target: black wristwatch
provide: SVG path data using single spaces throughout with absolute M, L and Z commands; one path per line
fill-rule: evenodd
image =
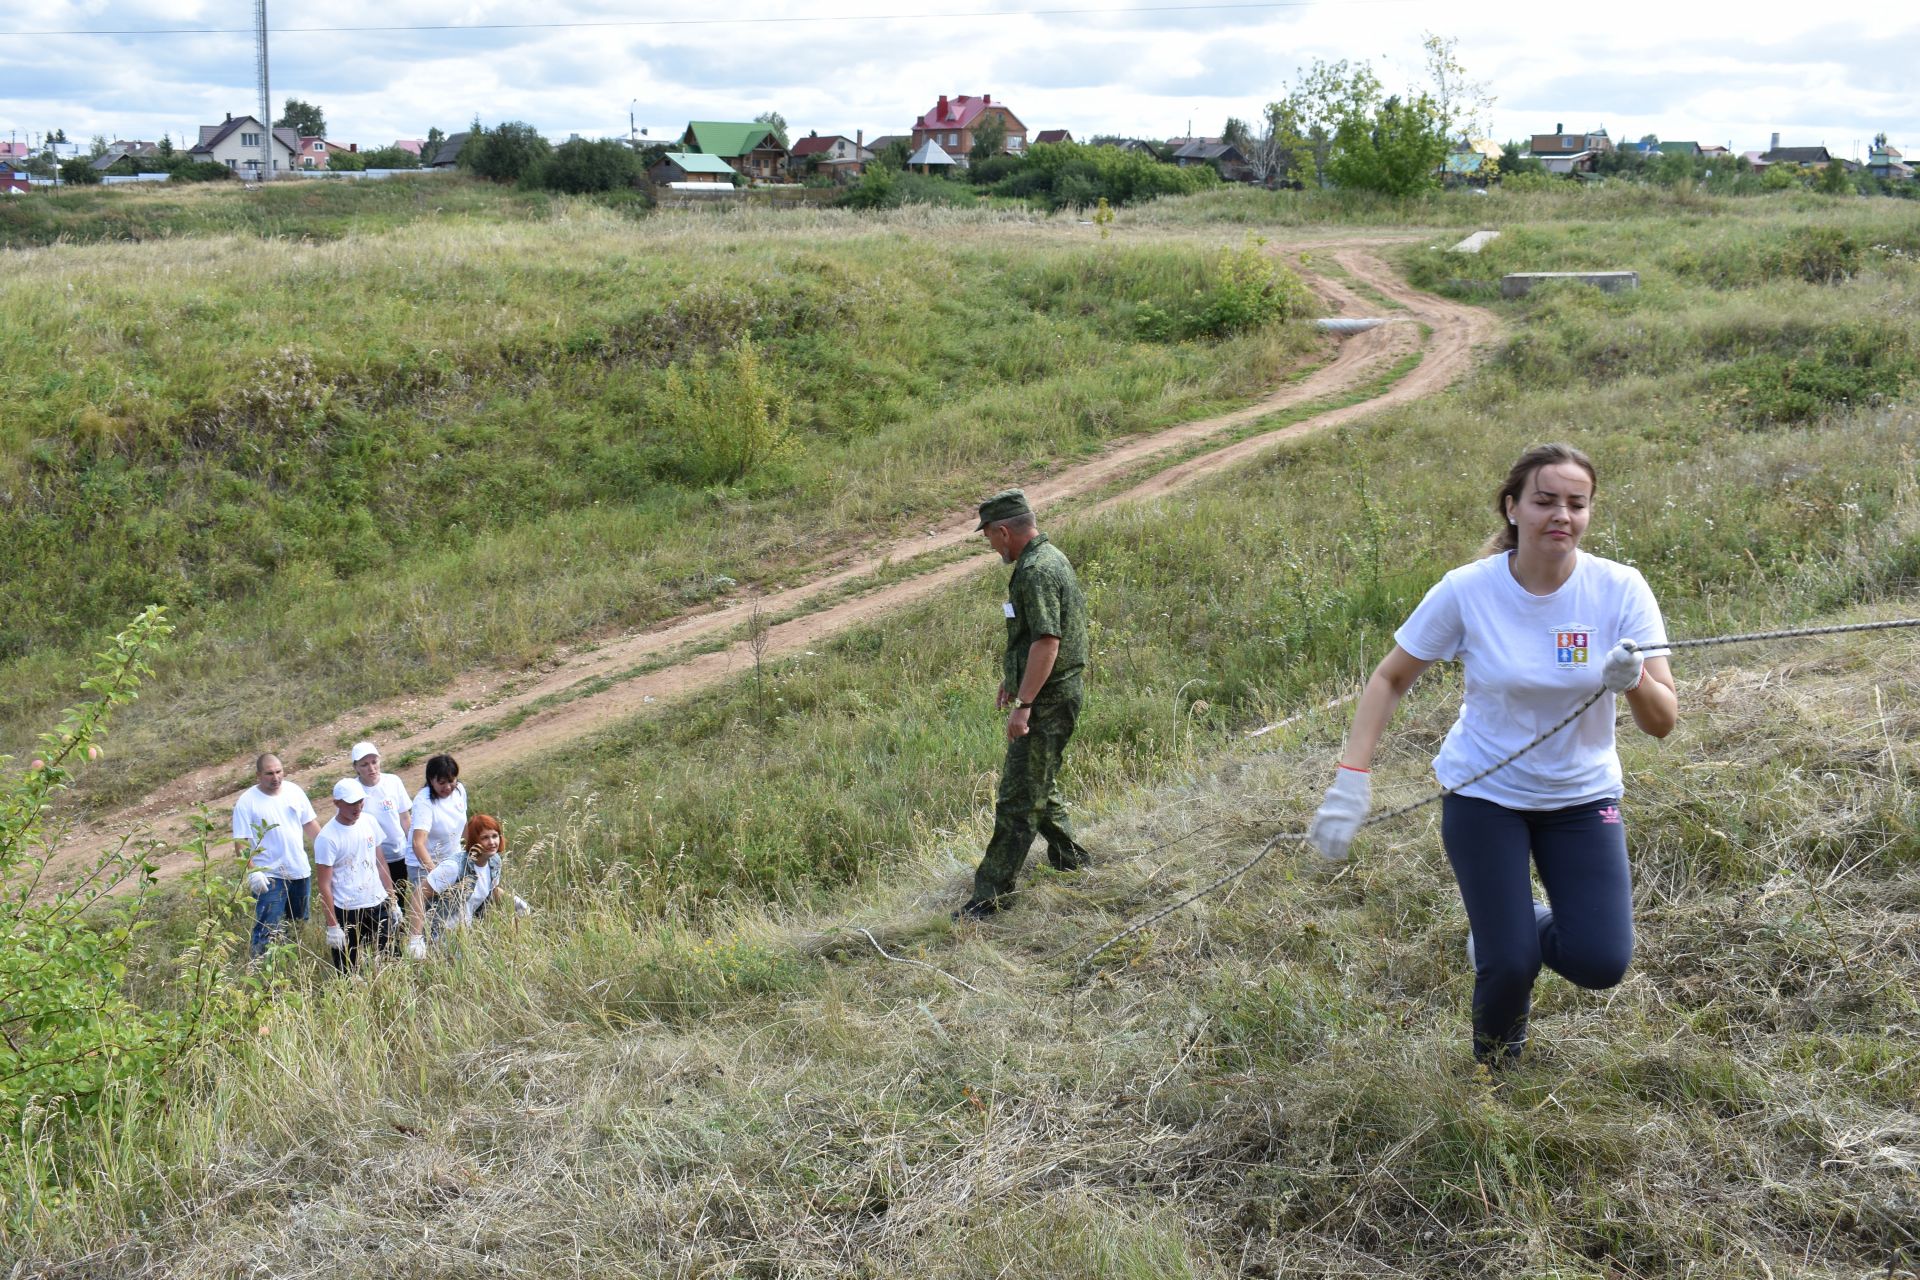
M 1013 709 L 1030 709 L 1034 704 L 1030 701 L 1022 701 L 1016 696 L 1012 703 Z

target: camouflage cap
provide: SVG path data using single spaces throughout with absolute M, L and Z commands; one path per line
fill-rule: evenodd
M 991 524 L 1032 513 L 1023 489 L 1013 488 L 995 494 L 978 505 L 979 523 L 976 527 L 976 532 L 984 529 Z

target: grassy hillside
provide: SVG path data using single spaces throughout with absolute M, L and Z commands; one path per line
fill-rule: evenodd
M 948 922 L 985 833 L 1000 720 L 991 711 L 999 572 L 770 672 L 583 744 L 475 797 L 510 820 L 515 883 L 542 911 L 447 960 L 342 985 L 306 963 L 253 1042 L 221 1047 L 195 1076 L 86 1130 L 34 1129 L 9 1146 L 4 1248 L 36 1268 L 71 1274 L 358 1274 L 995 1275 L 1847 1276 L 1914 1268 L 1920 871 L 1913 784 L 1920 703 L 1912 633 L 1683 657 L 1681 731 L 1664 743 L 1624 739 L 1642 940 L 1634 975 L 1605 997 L 1543 981 L 1532 1063 L 1492 1088 L 1467 1071 L 1464 930 L 1429 812 L 1363 840 L 1352 870 L 1328 879 L 1291 856 L 1118 951 L 1076 995 L 1073 961 L 1121 923 L 1306 820 L 1343 725 L 1326 713 L 1249 744 L 1242 731 L 1352 689 L 1425 587 L 1485 536 L 1496 479 L 1525 443 L 1565 436 L 1593 452 L 1603 473 L 1589 545 L 1645 569 L 1678 636 L 1920 610 L 1920 419 L 1901 371 L 1919 350 L 1920 268 L 1876 208 L 1807 211 L 1786 203 L 1711 231 L 1729 252 L 1712 272 L 1680 265 L 1704 233 L 1685 219 L 1511 228 L 1493 264 L 1636 266 L 1646 287 L 1615 299 L 1556 289 L 1504 308 L 1513 336 L 1457 393 L 1279 450 L 1261 465 L 1144 509 L 1050 521 L 1086 581 L 1095 622 L 1092 700 L 1067 778 L 1100 862 L 1079 879 L 1036 872 L 1027 904 L 983 929 Z M 1440 672 L 1409 701 L 1378 767 L 1383 804 L 1425 792 L 1425 763 L 1458 703 L 1455 679 Z M 1863 242 L 1852 271 L 1808 278 L 1794 247 L 1833 231 Z
M 327 241 L 272 245 L 237 236 L 38 250 L 0 282 L 0 304 L 26 319 L 0 339 L 14 411 L 0 427 L 0 528 L 9 543 L 0 588 L 37 601 L 0 619 L 0 744 L 17 748 L 49 713 L 84 641 L 152 599 L 169 604 L 185 629 L 156 686 L 165 724 L 136 715 L 122 793 L 161 776 L 148 762 L 164 740 L 168 768 L 239 752 L 330 715 L 346 677 L 362 701 L 404 693 L 481 663 L 521 664 L 594 628 L 643 626 L 743 585 L 775 581 L 854 541 L 914 528 L 976 495 L 1091 452 L 1110 440 L 1247 398 L 1308 358 L 1313 339 L 1296 325 L 1195 342 L 1141 340 L 1135 315 L 1181 310 L 1215 287 L 1218 234 L 1135 248 L 980 219 L 966 224 L 662 217 L 639 223 L 589 202 L 558 202 L 544 221 L 453 214 Z M 720 456 L 758 412 L 786 447 L 743 471 Z

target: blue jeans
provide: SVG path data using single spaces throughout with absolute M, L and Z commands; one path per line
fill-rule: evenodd
M 305 922 L 309 917 L 309 900 L 310 878 L 286 879 L 274 877 L 268 889 L 256 899 L 256 918 L 251 937 L 251 954 L 255 957 L 261 956 L 272 941 L 292 941 L 292 931 L 286 924 L 290 919 Z
M 1633 944 L 1631 891 L 1624 828 L 1617 800 L 1602 800 L 1552 811 L 1518 811 L 1478 798 L 1450 795 L 1443 800 L 1442 837 L 1473 931 L 1476 972 L 1472 1009 L 1474 1054 L 1482 1062 L 1516 1059 L 1526 1043 L 1532 986 L 1543 964 L 1584 989 L 1602 989 L 1616 985 L 1627 971 Z M 1536 920 L 1529 877 L 1530 860 L 1547 892 L 1551 915 Z

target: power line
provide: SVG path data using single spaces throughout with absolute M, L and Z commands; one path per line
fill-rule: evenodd
M 276 26 L 271 30 L 286 34 L 435 32 L 825 24 L 892 21 L 971 20 L 997 18 L 1274 10 L 1311 7 L 1355 7 L 1363 5 L 1411 4 L 1416 0 L 1332 0 L 1246 0 L 1242 2 L 1127 6 L 1100 6 L 929 13 L 917 12 L 799 16 L 618 19 L 614 20 L 424 24 Z M 88 36 L 254 35 L 253 27 L 200 27 L 186 28 L 68 29 L 0 31 L 0 39 Z

